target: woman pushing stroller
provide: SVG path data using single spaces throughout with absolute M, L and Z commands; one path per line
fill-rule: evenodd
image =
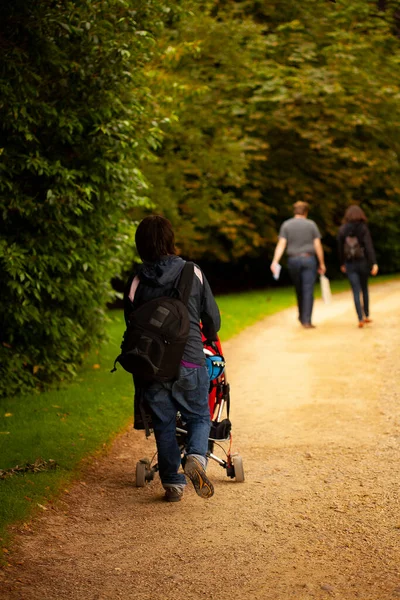
M 191 481 L 197 494 L 203 498 L 210 498 L 215 490 L 206 473 L 208 442 L 210 430 L 210 416 L 208 400 L 209 378 L 204 356 L 200 322 L 207 337 L 213 340 L 220 328 L 220 313 L 206 278 L 198 266 L 193 264 L 194 273 L 188 296 L 187 307 L 190 324 L 189 331 L 177 377 L 170 381 L 154 381 L 146 382 L 135 380 L 136 394 L 140 385 L 142 397 L 151 411 L 152 423 L 157 446 L 159 473 L 165 492 L 165 501 L 176 502 L 181 500 L 186 482 L 185 474 Z M 138 254 L 143 262 L 135 276 L 129 279 L 124 298 L 126 321 L 132 312 L 148 301 L 158 298 L 172 295 L 177 288 L 186 262 L 176 254 L 173 228 L 169 221 L 162 216 L 154 215 L 145 218 L 138 226 L 135 239 Z M 179 472 L 181 464 L 181 451 L 176 438 L 176 419 L 179 411 L 188 432 L 184 473 Z

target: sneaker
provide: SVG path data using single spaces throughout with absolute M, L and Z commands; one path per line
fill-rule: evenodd
M 364 324 L 364 321 L 359 321 L 358 326 L 359 328 L 363 328 Z
M 363 321 L 365 324 L 371 323 L 372 321 L 373 320 L 368 317 L 365 317 Z
M 308 329 L 312 329 L 316 328 L 316 326 L 310 323 L 304 323 L 303 326 L 303 328 Z
M 198 460 L 190 454 L 187 458 L 184 470 L 185 474 L 191 481 L 194 487 L 197 494 L 201 497 L 205 499 L 212 497 L 214 493 L 214 489 L 213 485 L 207 476 L 204 468 Z
M 181 489 L 174 487 L 167 487 L 165 491 L 165 495 L 164 497 L 165 501 L 170 502 L 177 502 L 181 501 L 183 496 L 183 492 Z

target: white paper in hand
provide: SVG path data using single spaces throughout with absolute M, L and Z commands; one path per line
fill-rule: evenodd
M 273 273 L 273 278 L 277 281 L 279 278 L 281 270 L 281 265 L 279 264 L 277 264 L 275 268 L 275 273 Z
M 325 304 L 329 304 L 331 302 L 332 296 L 331 292 L 329 279 L 324 275 L 320 275 L 321 296 L 322 296 L 323 301 Z

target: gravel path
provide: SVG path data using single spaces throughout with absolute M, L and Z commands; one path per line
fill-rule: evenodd
M 0 572 L 0 600 L 188 600 L 233 598 L 237 600 L 301 600 L 335 598 L 342 600 L 392 600 L 400 597 L 400 551 L 399 470 L 400 410 L 399 403 L 400 281 L 371 288 L 373 324 L 359 331 L 349 292 L 334 297 L 331 306 L 315 305 L 316 330 L 302 330 L 297 323 L 294 308 L 258 323 L 224 345 L 232 394 L 233 447 L 243 456 L 246 478 L 243 484 L 227 479 L 225 471 L 213 462 L 209 470 L 217 491 L 211 501 L 200 500 L 189 486 L 182 503 L 172 504 L 161 502 L 162 490 L 158 480 L 144 488 L 133 487 L 135 461 L 154 452 L 154 439 L 146 440 L 143 433 L 131 430 L 118 437 L 109 455 L 93 463 L 78 482 L 27 529 L 18 531 L 11 566 Z

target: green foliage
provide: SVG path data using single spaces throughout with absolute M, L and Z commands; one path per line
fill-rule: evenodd
M 291 214 L 291 203 L 301 199 L 312 203 L 312 216 L 319 224 L 330 251 L 334 251 L 336 233 L 346 207 L 351 203 L 361 203 L 369 217 L 380 260 L 388 271 L 398 269 L 400 264 L 399 227 L 393 219 L 399 212 L 400 190 L 399 185 L 400 41 L 394 34 L 393 4 L 388 3 L 386 12 L 378 11 L 376 1 L 356 0 L 350 3 L 285 0 L 262 3 L 257 0 L 243 0 L 238 2 L 200 3 L 196 12 L 175 24 L 164 36 L 164 60 L 152 68 L 151 77 L 155 92 L 166 101 L 159 103 L 160 111 L 174 109 L 177 118 L 165 131 L 165 139 L 155 161 L 145 165 L 144 170 L 152 186 L 149 194 L 158 209 L 171 218 L 177 230 L 182 252 L 186 255 L 209 260 L 230 261 L 243 256 L 258 256 L 267 248 L 271 254 L 280 223 Z
M 307 200 L 313 205 L 313 214 L 325 234 L 335 235 L 341 217 L 349 203 L 361 202 L 370 217 L 373 225 L 377 225 L 377 206 L 399 202 L 399 116 L 400 109 L 398 80 L 400 64 L 400 46 L 383 19 L 379 19 L 373 2 L 356 2 L 336 7 L 316 7 L 312 2 L 304 2 L 297 19 L 269 29 L 267 58 L 270 74 L 253 96 L 254 112 L 252 116 L 257 121 L 256 136 L 262 135 L 269 145 L 268 158 L 258 170 L 256 164 L 252 165 L 252 184 L 257 186 L 281 219 L 290 215 L 290 205 L 293 200 Z M 375 229 L 377 239 L 386 234 Z
M 143 75 L 144 66 L 152 59 L 155 50 L 154 37 L 161 27 L 165 7 L 157 1 L 106 0 L 80 3 L 42 0 L 33 3 L 17 0 L 2 3 L 0 27 L 1 51 L 0 74 L 0 208 L 1 212 L 0 271 L 2 290 L 0 301 L 0 394 L 12 394 L 37 384 L 63 379 L 74 372 L 84 353 L 102 335 L 105 303 L 111 298 L 110 281 L 120 270 L 130 239 L 129 211 L 136 206 L 146 204 L 146 185 L 138 167 L 139 158 L 157 144 L 159 131 L 150 111 L 150 93 Z
M 262 53 L 265 45 L 258 26 L 249 19 L 241 21 L 217 19 L 211 14 L 196 12 L 195 17 L 189 15 L 179 21 L 162 42 L 164 49 L 163 57 L 148 73 L 155 93 L 164 100 L 159 104 L 159 111 L 173 112 L 174 117 L 165 131 L 164 142 L 155 159 L 143 165 L 143 170 L 152 185 L 149 194 L 154 203 L 173 223 L 176 228 L 181 252 L 194 258 L 205 257 L 223 261 L 253 253 L 261 243 L 255 222 L 256 213 L 262 219 L 269 214 L 269 207 L 253 196 L 250 203 L 242 194 L 251 152 L 262 149 L 264 145 L 261 140 L 251 139 L 242 124 L 247 111 L 247 99 L 257 80 L 254 65 Z

